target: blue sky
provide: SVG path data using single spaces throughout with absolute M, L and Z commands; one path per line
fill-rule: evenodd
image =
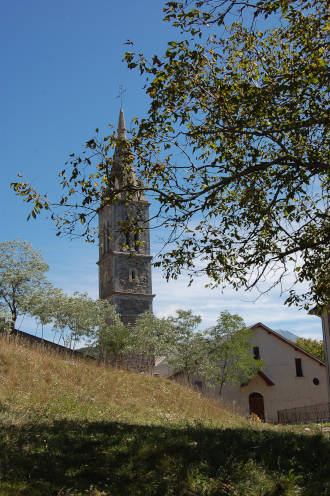
M 1 235 L 2 240 L 19 238 L 30 241 L 35 249 L 41 250 L 50 267 L 49 278 L 54 284 L 68 292 L 86 291 L 96 299 L 98 291 L 97 268 L 97 247 L 78 239 L 72 240 L 56 238 L 54 228 L 44 216 L 35 221 L 25 222 L 30 209 L 9 190 L 9 182 L 16 180 L 18 171 L 38 189 L 53 198 L 57 191 L 57 176 L 71 152 L 78 152 L 97 126 L 105 132 L 108 123 L 116 124 L 120 105 L 117 98 L 119 85 L 123 84 L 127 90 L 124 99 L 125 116 L 128 124 L 134 116 L 142 117 L 147 109 L 147 99 L 143 91 L 143 81 L 137 72 L 128 70 L 122 61 L 126 40 L 133 40 L 137 50 L 150 54 L 162 52 L 169 40 L 175 38 L 175 32 L 168 23 L 162 22 L 162 0 L 128 0 L 121 2 L 110 0 L 58 0 L 54 2 L 39 0 L 15 0 L 3 3 L 0 24 L 1 70 L 0 91 Z M 249 325 L 261 321 L 273 329 L 282 328 L 303 336 L 321 338 L 321 324 L 319 319 L 296 309 L 284 307 L 277 289 L 255 301 L 257 295 L 233 292 L 229 287 L 223 291 L 204 289 L 205 279 L 197 280 L 189 289 L 185 278 L 167 283 L 158 269 L 153 271 L 153 284 L 155 293 L 154 310 L 157 315 L 168 316 L 178 308 L 191 308 L 203 317 L 204 327 L 212 325 L 220 311 L 225 309 L 241 314 Z M 163 233 L 154 231 L 152 235 L 152 246 L 155 253 Z M 22 330 L 34 331 L 31 321 L 25 320 L 22 324 Z

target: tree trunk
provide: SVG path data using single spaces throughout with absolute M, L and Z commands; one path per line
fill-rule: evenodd
M 13 331 L 15 330 L 15 326 L 17 318 L 17 313 L 18 312 L 14 311 L 12 313 L 12 319 L 10 327 L 10 330 Z

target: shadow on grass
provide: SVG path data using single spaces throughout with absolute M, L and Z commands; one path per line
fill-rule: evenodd
M 207 429 L 201 426 L 183 428 L 129 425 L 118 423 L 59 421 L 51 423 L 27 424 L 21 427 L 0 425 L 0 495 L 74 495 L 83 494 L 132 496 L 165 495 L 187 495 L 228 496 L 300 494 L 306 496 L 330 496 L 330 442 L 321 436 L 307 436 L 286 432 L 245 429 Z M 298 492 L 290 492 L 293 486 L 300 488 Z

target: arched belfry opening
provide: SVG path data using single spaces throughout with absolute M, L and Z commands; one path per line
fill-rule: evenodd
M 124 198 L 119 198 L 109 205 L 102 205 L 99 211 L 99 298 L 108 300 L 115 305 L 124 323 L 134 323 L 137 316 L 147 311 L 152 312 L 152 303 L 154 295 L 152 293 L 151 266 L 149 220 L 149 204 L 144 195 L 141 194 L 129 202 Z M 117 184 L 137 184 L 133 163 L 124 163 L 122 147 L 122 143 L 127 140 L 124 113 L 120 108 L 119 120 L 117 132 L 118 142 L 115 149 L 111 174 Z M 129 221 L 133 216 L 134 221 L 130 230 Z

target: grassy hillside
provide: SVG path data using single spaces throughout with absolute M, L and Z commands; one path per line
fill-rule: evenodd
M 39 348 L 31 348 L 0 338 L 0 496 L 74 495 L 115 496 L 137 495 L 274 496 L 286 495 L 317 496 L 330 496 L 330 453 L 329 438 L 317 432 L 252 423 L 222 407 L 219 403 L 203 398 L 197 393 L 166 380 L 105 368 L 92 363 L 65 358 Z

